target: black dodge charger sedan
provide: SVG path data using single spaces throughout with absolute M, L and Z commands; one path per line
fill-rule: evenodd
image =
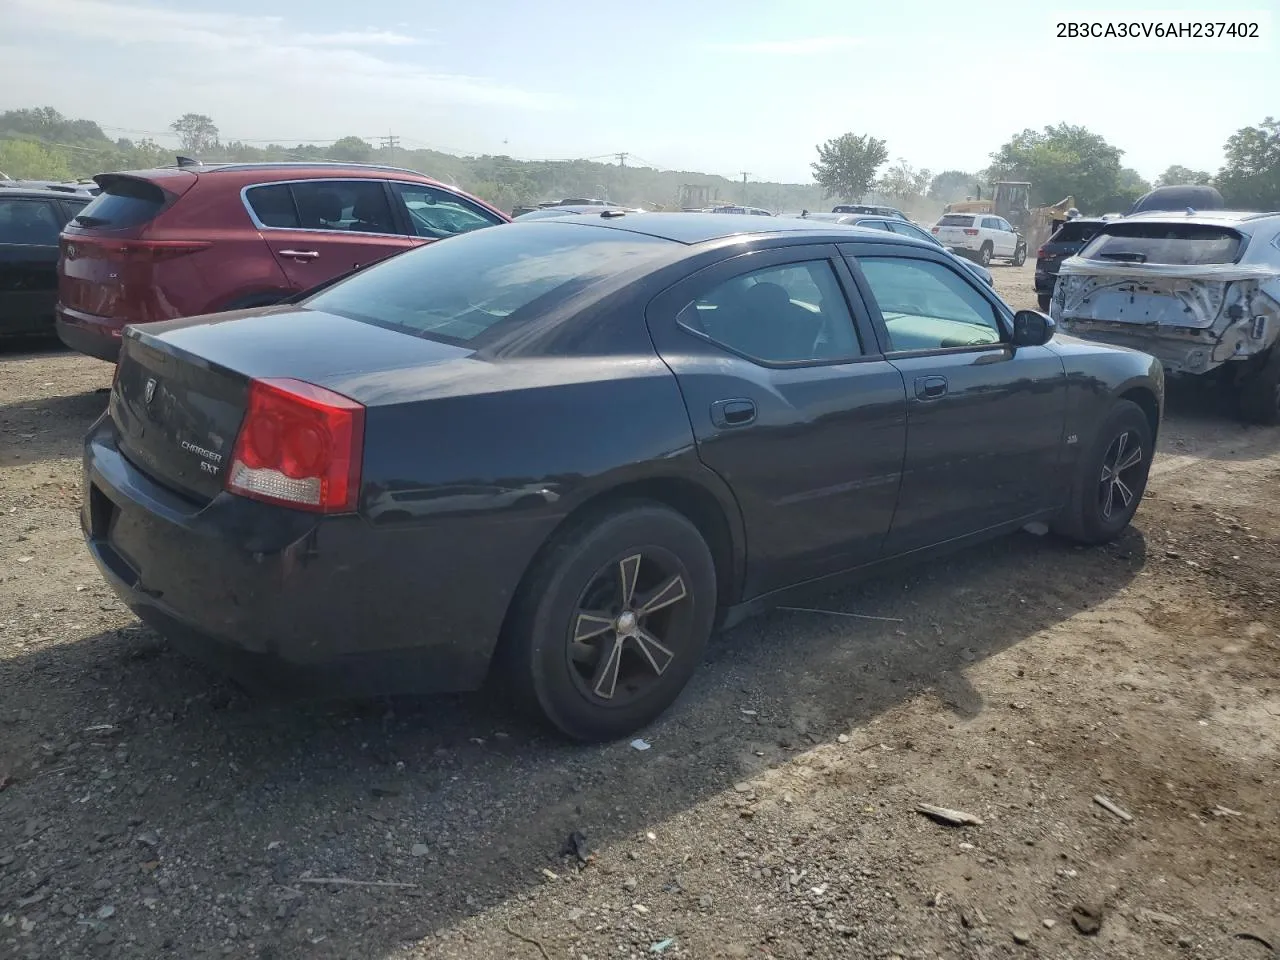
M 1109 540 L 1126 528 L 1143 494 L 1164 403 L 1161 366 L 1145 354 L 1055 337 L 1052 320 L 1034 311 L 1012 312 L 987 286 L 933 245 L 880 231 L 797 220 L 605 211 L 601 215 L 518 223 L 459 236 L 385 261 L 289 304 L 128 328 L 107 411 L 86 437 L 82 526 L 101 571 L 140 618 L 184 647 L 255 683 L 299 681 L 326 694 L 474 689 L 492 679 L 574 739 L 610 739 L 633 731 L 663 712 L 690 679 L 711 632 L 796 591 L 1015 530 L 1037 520 L 1085 544 Z

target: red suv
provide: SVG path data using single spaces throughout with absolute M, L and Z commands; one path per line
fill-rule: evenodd
M 340 275 L 409 248 L 460 233 L 510 221 L 506 215 L 475 198 L 415 172 L 390 167 L 328 163 L 257 163 L 253 164 L 195 165 L 96 176 L 101 192 L 62 230 L 56 327 L 62 341 L 78 352 L 114 362 L 125 325 L 268 305 L 317 286 Z

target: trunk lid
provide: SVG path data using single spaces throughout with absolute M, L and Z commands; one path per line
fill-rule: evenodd
M 376 382 L 380 373 L 471 357 L 469 349 L 407 335 L 332 314 L 286 306 L 219 314 L 214 318 L 189 318 L 128 328 L 123 340 L 118 377 L 108 407 L 119 432 L 121 452 L 151 478 L 194 500 L 205 503 L 223 490 L 226 471 L 246 407 L 249 381 L 254 378 L 290 376 L 364 401 L 348 387 L 356 381 Z
M 74 311 L 104 317 L 145 320 L 150 318 L 130 315 L 141 299 L 129 292 L 149 288 L 156 260 L 193 251 L 196 247 L 176 243 L 148 244 L 141 239 L 154 219 L 169 207 L 197 181 L 191 172 L 163 170 L 139 174 L 102 174 L 95 179 L 102 191 L 65 226 L 60 241 L 59 302 Z

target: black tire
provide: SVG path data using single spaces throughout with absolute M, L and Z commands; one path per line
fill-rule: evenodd
M 991 262 L 993 249 L 991 243 L 988 242 L 983 244 L 978 254 L 977 262 L 984 267 L 989 267 Z
M 684 516 L 664 506 L 647 502 L 630 502 L 589 518 L 562 534 L 539 558 L 517 597 L 502 642 L 500 670 L 505 684 L 526 709 L 537 713 L 568 737 L 582 741 L 607 741 L 631 734 L 661 715 L 678 696 L 698 666 L 712 629 L 717 602 L 715 565 L 710 550 L 696 527 Z M 631 627 L 624 614 L 634 611 L 637 630 L 624 636 L 617 627 Z M 622 597 L 628 575 L 631 579 L 631 601 Z M 654 605 L 652 614 L 643 612 L 646 593 Z
M 1047 295 L 1038 295 L 1038 300 L 1039 310 L 1044 313 L 1049 313 L 1051 302 L 1051 296 Z
M 1119 536 L 1129 524 L 1140 503 L 1146 487 L 1153 455 L 1152 431 L 1144 411 L 1136 404 L 1127 400 L 1118 400 L 1100 424 L 1089 449 L 1082 455 L 1068 503 L 1053 525 L 1054 532 L 1068 539 L 1087 544 L 1107 543 Z M 1130 465 L 1121 469 L 1114 481 L 1116 461 Z M 1135 442 L 1138 449 L 1138 457 L 1130 462 Z M 1126 490 L 1131 499 L 1124 500 Z
M 1249 423 L 1264 425 L 1275 425 L 1280 422 L 1280 351 L 1273 347 L 1264 361 L 1239 384 L 1238 406 L 1241 419 Z
M 1016 267 L 1021 267 L 1025 264 L 1027 257 L 1027 248 L 1026 244 L 1019 244 L 1016 248 L 1014 257 L 1011 264 Z

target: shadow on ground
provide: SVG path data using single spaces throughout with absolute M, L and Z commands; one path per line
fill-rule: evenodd
M 966 668 L 1116 594 L 1144 567 L 1145 540 L 1133 529 L 1119 543 L 1091 551 L 1021 534 L 806 604 L 900 620 L 896 622 L 779 611 L 748 622 L 717 639 L 690 688 L 670 713 L 644 734 L 654 746 L 641 753 L 624 742 L 596 747 L 571 746 L 545 734 L 481 696 L 322 706 L 267 706 L 253 702 L 168 650 L 156 636 L 139 626 L 66 643 L 36 644 L 0 662 L 0 770 L 14 780 L 0 796 L 0 912 L 40 917 L 28 943 L 44 956 L 385 958 L 409 941 L 421 939 L 543 882 L 541 869 L 572 869 L 559 857 L 567 835 L 580 829 L 594 847 L 624 841 L 817 743 L 863 728 L 888 708 L 931 689 L 939 697 L 939 724 L 981 714 L 984 698 L 965 678 Z M 303 875 L 417 883 L 417 887 L 380 889 L 300 884 Z M 105 904 L 115 908 L 109 923 L 93 919 Z

